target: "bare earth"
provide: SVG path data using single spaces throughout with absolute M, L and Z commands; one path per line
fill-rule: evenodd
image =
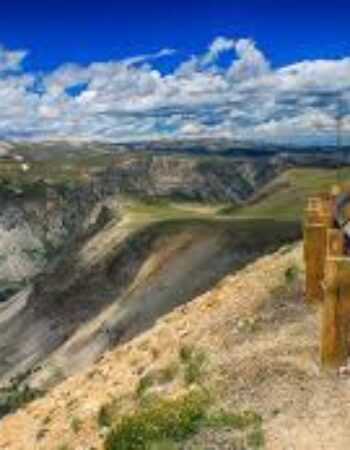
M 179 307 L 156 323 L 154 327 L 131 341 L 106 353 L 102 359 L 84 372 L 71 377 L 46 395 L 15 414 L 0 421 L 0 450 L 57 450 L 65 445 L 72 450 L 102 449 L 103 435 L 96 419 L 100 407 L 114 399 L 119 399 L 122 404 L 133 398 L 139 378 L 150 369 L 164 367 L 177 359 L 180 346 L 187 342 L 203 349 L 209 358 L 206 385 L 216 391 L 223 408 L 251 408 L 263 416 L 266 450 L 348 450 L 350 446 L 350 378 L 320 373 L 318 366 L 317 329 L 316 315 L 303 304 L 301 288 L 294 289 L 291 294 L 281 290 L 285 284 L 285 272 L 288 268 L 298 266 L 302 268 L 301 247 L 295 246 L 262 258 L 234 275 L 228 276 L 219 282 L 213 289 L 184 306 Z M 72 420 L 79 421 L 79 430 L 72 428 Z

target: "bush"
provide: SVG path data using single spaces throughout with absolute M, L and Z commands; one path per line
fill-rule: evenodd
M 22 384 L 20 380 L 14 379 L 9 385 L 4 387 L 0 388 L 0 418 L 6 415 L 14 412 L 21 407 L 26 404 L 43 395 L 43 391 L 33 388 L 26 384 Z
M 107 450 L 141 450 L 149 448 L 157 442 L 161 441 L 180 442 L 186 440 L 196 433 L 204 419 L 207 402 L 207 396 L 201 391 L 192 391 L 177 399 L 155 399 L 132 415 L 123 417 L 117 425 L 111 430 L 106 439 L 104 448 Z
M 188 392 L 178 399 L 162 399 L 158 397 L 149 397 L 133 414 L 121 416 L 115 422 L 114 426 L 106 437 L 104 445 L 105 450 L 173 450 L 184 447 L 184 441 L 192 448 L 192 438 L 198 439 L 201 446 L 201 438 L 199 432 L 203 429 L 212 429 L 212 433 L 217 433 L 220 440 L 221 430 L 225 429 L 224 435 L 229 430 L 233 432 L 230 438 L 233 448 L 239 448 L 247 450 L 261 450 L 263 446 L 262 418 L 253 411 L 233 412 L 221 412 L 214 414 L 208 414 L 208 409 L 210 397 L 202 388 Z

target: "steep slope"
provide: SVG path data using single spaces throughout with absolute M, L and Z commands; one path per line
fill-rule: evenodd
M 211 407 L 229 411 L 250 408 L 262 415 L 265 438 L 265 448 L 269 450 L 292 449 L 304 450 L 321 449 L 348 450 L 350 442 L 350 415 L 346 405 L 350 402 L 349 378 L 338 378 L 322 374 L 318 370 L 317 345 L 317 329 L 314 315 L 303 303 L 301 290 L 302 276 L 301 252 L 299 245 L 293 249 L 285 248 L 277 253 L 264 257 L 237 273 L 224 278 L 212 289 L 158 321 L 154 327 L 132 340 L 105 354 L 99 362 L 80 375 L 74 376 L 54 389 L 45 397 L 36 401 L 16 414 L 0 421 L 0 447 L 9 450 L 35 449 L 56 450 L 60 448 L 101 448 L 104 437 L 97 419 L 101 407 L 115 401 L 120 412 L 127 405 L 133 409 L 137 403 L 140 379 L 149 373 L 176 363 L 185 345 L 201 349 L 208 359 L 204 384 L 217 403 Z M 177 374 L 173 380 L 157 387 L 163 395 L 180 395 L 182 388 Z M 211 436 L 199 434 L 196 442 L 199 448 L 222 448 L 218 437 L 215 445 L 209 443 Z M 71 423 L 79 423 L 79 428 Z
M 0 318 L 1 343 L 0 350 L 0 375 L 5 378 L 34 369 L 36 382 L 51 384 L 95 361 L 106 348 L 119 342 L 124 341 L 148 327 L 159 317 L 178 305 L 185 303 L 194 296 L 208 289 L 225 274 L 242 266 L 264 252 L 296 238 L 300 228 L 294 223 L 277 224 L 270 221 L 260 221 L 248 223 L 243 221 L 195 220 L 160 221 L 153 223 L 133 220 L 131 216 L 126 216 L 121 220 L 113 219 L 89 239 L 72 248 L 47 271 L 40 276 L 32 288 L 19 293 L 2 307 Z

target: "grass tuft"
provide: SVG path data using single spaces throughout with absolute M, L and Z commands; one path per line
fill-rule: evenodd
M 203 379 L 205 371 L 205 365 L 207 362 L 207 358 L 203 350 L 195 348 L 194 346 L 186 344 L 182 346 L 179 351 L 179 356 L 181 361 L 183 365 L 185 382 L 189 385 L 194 384 L 200 384 Z
M 250 411 L 244 411 L 241 413 L 221 413 L 214 415 L 208 417 L 205 423 L 207 427 L 213 428 L 217 428 L 228 427 L 239 430 L 243 430 L 249 427 L 253 426 L 253 427 L 261 425 L 262 421 L 261 417 L 257 413 Z
M 111 425 L 112 420 L 111 419 L 110 409 L 109 405 L 102 405 L 98 413 L 97 417 L 97 421 L 98 425 L 102 428 L 106 427 L 110 427 Z
M 299 267 L 295 264 L 290 265 L 285 271 L 284 275 L 285 281 L 288 286 L 292 286 L 298 283 L 300 275 L 300 271 Z

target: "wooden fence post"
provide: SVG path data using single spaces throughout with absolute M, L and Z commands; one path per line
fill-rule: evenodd
M 347 334 L 347 309 L 350 304 L 350 258 L 344 256 L 344 239 L 341 231 L 334 229 L 329 229 L 327 233 L 327 252 L 325 264 L 325 270 L 324 285 L 325 293 L 321 313 L 321 363 L 323 368 L 328 369 L 336 369 L 346 364 L 348 355 Z
M 332 224 L 332 218 L 331 203 L 330 199 L 324 199 L 320 197 L 309 198 L 306 210 L 304 230 L 304 255 L 306 271 L 305 278 L 305 297 L 310 304 L 322 302 L 324 298 L 324 290 L 322 286 L 324 275 L 327 241 L 327 230 Z

